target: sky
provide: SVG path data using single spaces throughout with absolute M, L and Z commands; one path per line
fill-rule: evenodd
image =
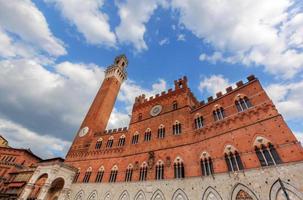
M 129 60 L 127 81 L 123 83 L 107 128 L 115 128 L 128 126 L 130 114 L 135 97 L 143 93 L 150 96 L 173 87 L 173 81 L 185 75 L 189 78 L 189 86 L 199 101 L 204 100 L 240 80 L 244 80 L 252 73 L 259 79 L 287 123 L 299 140 L 303 140 L 303 1 L 297 0 L 116 0 L 0 0 L 0 134 L 7 138 L 11 146 L 21 148 L 29 148 L 35 153 L 43 158 L 58 156 L 64 157 L 104 77 L 104 71 L 113 61 L 117 55 L 126 54 Z

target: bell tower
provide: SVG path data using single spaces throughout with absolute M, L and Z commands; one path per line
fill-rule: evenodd
M 77 148 L 86 149 L 89 142 L 92 139 L 95 132 L 103 132 L 106 128 L 109 118 L 114 106 L 118 93 L 120 89 L 121 85 L 127 77 L 126 68 L 128 64 L 128 61 L 125 55 L 121 55 L 116 57 L 113 64 L 107 67 L 105 71 L 105 76 L 104 80 L 87 113 L 74 140 L 72 147 L 77 145 Z

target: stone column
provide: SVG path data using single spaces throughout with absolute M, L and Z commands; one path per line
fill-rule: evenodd
M 28 183 L 27 184 L 21 194 L 19 198 L 17 199 L 20 200 L 26 200 L 28 198 L 32 191 L 34 187 L 34 184 Z
M 44 184 L 44 185 L 41 189 L 38 195 L 37 200 L 44 200 L 45 199 L 50 188 L 50 184 L 46 184 L 48 183 Z

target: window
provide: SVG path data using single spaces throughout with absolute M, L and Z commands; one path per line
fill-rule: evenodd
M 198 129 L 202 128 L 204 124 L 203 123 L 203 117 L 198 115 L 195 119 L 194 121 L 195 123 L 195 129 Z
M 103 142 L 102 138 L 99 138 L 96 143 L 95 148 L 96 149 L 100 149 L 102 145 L 102 140 Z
M 83 180 L 83 183 L 85 183 L 89 182 L 90 176 L 91 178 L 92 169 L 90 166 L 85 173 Z
M 101 167 L 100 168 L 97 173 L 97 175 L 95 181 L 95 182 L 99 183 L 103 181 L 102 180 L 104 175 L 104 167 L 103 166 Z
M 116 165 L 112 168 L 110 175 L 109 180 L 110 183 L 115 182 L 116 182 L 117 175 L 118 173 L 118 169 Z
M 139 133 L 137 132 L 133 135 L 132 140 L 132 144 L 138 144 L 139 137 Z
M 178 157 L 178 159 L 177 157 L 174 163 L 174 177 L 177 179 L 185 178 L 185 172 L 183 162 L 181 159 L 181 158 Z
M 146 162 L 143 162 L 140 168 L 140 172 L 139 181 L 146 181 L 147 177 L 147 166 Z
M 152 132 L 151 134 L 151 129 L 148 128 L 145 132 L 144 137 L 144 141 L 150 141 L 151 140 Z
M 217 121 L 222 120 L 225 116 L 225 115 L 223 107 L 222 107 L 215 109 L 213 112 L 213 116 L 215 121 Z
M 119 138 L 118 145 L 119 146 L 124 146 L 125 144 L 125 135 L 123 135 Z
M 213 165 L 212 160 L 208 153 L 204 152 L 203 152 L 200 160 L 201 172 L 202 176 L 208 176 L 212 174 L 213 174 L 214 170 L 213 172 Z
M 176 121 L 174 125 L 173 126 L 173 133 L 174 135 L 178 135 L 181 134 L 181 123 L 177 121 Z
M 165 137 L 165 127 L 163 125 L 160 125 L 159 129 L 158 127 L 158 138 L 162 138 L 161 139 Z
M 235 104 L 237 108 L 238 112 L 241 112 L 251 107 L 252 107 L 252 105 L 247 97 L 242 97 L 244 98 L 237 98 L 239 99 L 235 101 Z
M 80 173 L 80 169 L 78 169 L 78 170 L 74 177 L 73 181 L 75 184 L 78 180 Z
M 254 144 L 255 146 L 255 151 L 261 165 L 261 166 L 265 166 L 276 165 L 282 163 L 282 162 L 274 146 L 266 139 L 262 137 L 258 136 Z
M 177 101 L 174 101 L 172 105 L 173 109 L 174 110 L 178 109 L 178 105 Z
M 160 180 L 164 179 L 164 164 L 162 160 L 159 160 L 156 165 L 156 169 L 155 178 L 156 180 Z
M 237 171 L 242 170 L 244 169 L 240 156 L 236 150 L 234 153 L 230 152 L 229 153 L 225 153 L 225 159 L 228 169 L 228 171 L 233 172 Z
M 133 166 L 130 164 L 129 164 L 126 171 L 125 178 L 125 182 L 131 182 L 132 178 L 133 170 Z
M 113 145 L 113 139 L 114 139 L 112 135 L 107 142 L 106 146 L 107 148 L 111 148 Z

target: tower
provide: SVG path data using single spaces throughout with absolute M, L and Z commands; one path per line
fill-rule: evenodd
M 112 111 L 119 91 L 122 83 L 127 77 L 126 68 L 128 64 L 128 61 L 125 55 L 121 55 L 116 57 L 113 64 L 108 67 L 105 71 L 105 77 L 103 82 L 95 98 L 86 115 L 74 140 L 72 147 L 77 145 L 77 149 L 81 149 L 83 150 L 88 148 L 89 141 L 92 139 L 94 133 L 99 132 L 103 132 L 106 128 L 110 115 Z

